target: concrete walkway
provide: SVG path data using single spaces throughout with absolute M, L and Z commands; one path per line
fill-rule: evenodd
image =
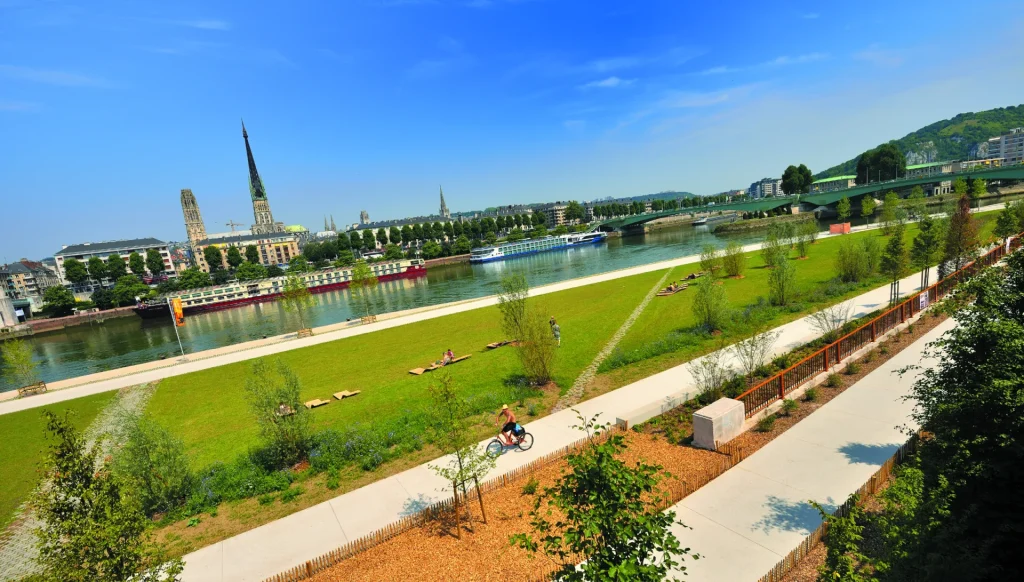
M 446 484 L 424 464 L 189 554 L 185 557 L 186 568 L 182 579 L 187 582 L 259 581 L 321 555 L 383 527 L 447 495 Z M 600 413 L 602 421 L 614 421 L 618 416 L 635 422 L 646 419 L 685 401 L 693 392 L 695 383 L 686 365 L 680 365 L 611 392 L 578 404 L 575 408 L 588 417 Z M 529 452 L 511 451 L 503 455 L 492 475 L 500 475 L 578 440 L 583 435 L 570 427 L 578 422 L 574 410 L 564 410 L 530 422 L 528 428 L 535 438 L 535 446 Z M 773 355 L 788 351 L 816 338 L 817 334 L 806 317 L 777 328 L 781 333 Z M 853 299 L 853 317 L 864 315 L 888 304 L 889 286 L 885 285 Z M 916 273 L 903 280 L 901 286 L 906 294 L 915 292 L 920 278 Z M 726 360 L 735 361 L 730 352 Z
M 705 582 L 756 582 L 798 545 L 822 523 L 817 511 L 806 502 L 813 500 L 833 511 L 870 478 L 908 438 L 899 426 L 917 427 L 909 417 L 914 404 L 904 400 L 918 374 L 911 373 L 901 378 L 894 371 L 911 364 L 927 367 L 935 363 L 922 357 L 926 345 L 956 324 L 950 318 L 735 467 L 675 505 L 677 519 L 693 529 L 675 527 L 673 531 L 683 545 L 702 555 L 700 560 L 686 560 L 687 579 Z

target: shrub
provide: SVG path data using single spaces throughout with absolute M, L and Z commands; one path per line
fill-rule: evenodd
M 295 486 L 284 491 L 281 495 L 281 499 L 282 503 L 286 503 L 292 501 L 300 495 L 304 493 L 304 489 L 300 486 Z
M 793 399 L 784 399 L 783 401 L 781 410 L 785 416 L 790 416 L 800 407 L 797 401 Z
M 265 494 L 258 497 L 258 501 L 259 505 L 267 505 L 273 502 L 276 498 L 276 494 Z
M 190 467 L 183 443 L 160 425 L 149 418 L 123 414 L 118 420 L 119 441 L 124 443 L 113 464 L 113 472 L 127 484 L 147 515 L 162 512 L 169 512 L 182 506 L 193 490 L 195 479 Z
M 842 385 L 842 381 L 840 375 L 836 373 L 830 373 L 827 377 L 825 384 L 827 387 L 834 388 L 840 387 Z
M 771 432 L 774 428 L 776 417 L 775 415 L 767 415 L 759 420 L 757 424 L 757 430 L 760 432 Z
M 812 387 L 813 388 L 808 388 L 805 392 L 804 396 L 804 400 L 808 402 L 813 402 L 817 400 L 819 395 L 817 389 Z
M 790 363 L 790 354 L 782 354 L 776 357 L 772 361 L 772 365 L 778 369 L 783 370 L 789 367 Z
M 771 304 L 779 306 L 784 306 L 792 301 L 795 293 L 795 274 L 796 268 L 791 261 L 784 257 L 776 265 L 768 277 L 769 299 Z
M 722 261 L 720 251 L 713 245 L 707 244 L 702 247 L 700 255 L 700 261 L 701 269 L 707 273 L 711 274 L 720 267 Z
M 860 372 L 860 365 L 856 362 L 851 362 L 846 366 L 845 373 L 848 375 L 852 375 L 856 374 Z
M 708 276 L 700 279 L 696 285 L 696 291 L 692 305 L 693 316 L 699 327 L 708 332 L 712 332 L 723 328 L 727 316 L 728 306 L 724 286 L 716 284 L 712 277 Z
M 522 335 L 520 344 L 516 351 L 525 373 L 531 384 L 536 385 L 544 385 L 551 379 L 555 356 L 558 346 L 552 334 L 549 323 L 535 310 L 527 315 L 525 324 L 521 331 Z
M 325 485 L 328 489 L 333 490 L 337 489 L 340 485 L 340 480 L 338 471 L 333 471 L 328 473 Z
M 867 363 L 873 362 L 877 357 L 877 355 L 878 355 L 876 350 L 872 350 L 865 355 L 863 359 L 864 362 Z
M 841 281 L 846 283 L 859 282 L 870 274 L 868 258 L 862 245 L 855 240 L 845 238 L 840 241 L 835 260 L 835 264 L 838 277 Z
M 538 409 L 536 403 L 530 403 L 527 410 L 527 414 L 532 417 L 536 416 L 538 413 Z
M 539 483 L 536 479 L 531 477 L 529 481 L 523 486 L 522 491 L 522 495 L 534 495 L 538 487 Z
M 275 372 L 263 358 L 253 361 L 250 376 L 246 379 L 245 388 L 249 405 L 259 427 L 267 460 L 276 467 L 290 466 L 306 458 L 310 440 L 310 423 L 308 411 L 301 401 L 299 380 L 287 365 L 278 360 Z M 290 408 L 290 414 L 281 414 Z
M 226 501 L 238 500 L 284 490 L 289 487 L 294 478 L 290 471 L 268 471 L 256 461 L 258 453 L 243 455 L 230 464 L 219 462 L 212 465 L 197 475 L 196 491 L 189 500 L 188 507 L 192 510 Z
M 745 269 L 745 264 L 746 258 L 742 251 L 742 246 L 734 241 L 730 241 L 726 248 L 722 260 L 722 264 L 727 275 L 731 277 L 737 277 L 741 275 Z

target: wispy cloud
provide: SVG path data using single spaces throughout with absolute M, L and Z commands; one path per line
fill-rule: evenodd
M 50 70 L 4 64 L 0 64 L 0 76 L 46 84 L 62 86 L 105 86 L 106 82 L 99 78 L 68 71 Z
M 742 69 L 732 67 L 724 66 L 716 66 L 699 72 L 700 75 L 714 75 L 730 73 L 737 72 Z
M 34 112 L 40 110 L 40 105 L 37 103 L 0 100 L 0 112 Z
M 828 58 L 829 54 L 816 52 L 793 57 L 786 55 L 778 57 L 762 64 L 766 66 L 780 66 L 809 63 L 823 60 Z
M 612 76 L 604 79 L 587 83 L 581 86 L 582 89 L 601 88 L 614 88 L 627 86 L 635 82 L 635 79 L 622 79 L 616 76 Z
M 817 19 L 820 17 L 820 13 L 815 13 L 811 12 L 813 13 L 804 13 L 800 14 L 801 18 L 810 20 Z
M 186 40 L 160 46 L 142 46 L 142 50 L 159 54 L 174 55 L 180 56 L 201 53 L 207 53 L 227 46 L 225 43 L 215 42 Z
M 213 30 L 226 31 L 231 29 L 232 27 L 230 23 L 222 20 L 210 19 L 201 19 L 197 20 L 173 21 L 174 24 L 181 26 L 205 30 Z
M 879 66 L 893 68 L 902 65 L 904 61 L 904 57 L 894 50 L 884 49 L 880 44 L 873 44 L 863 50 L 853 54 L 853 59 L 864 61 Z

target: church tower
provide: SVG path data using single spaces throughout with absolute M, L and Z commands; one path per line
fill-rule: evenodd
M 194 248 L 196 242 L 207 239 L 207 235 L 198 204 L 195 197 L 190 189 L 181 189 L 181 204 L 183 212 L 187 236 L 190 243 Z
M 440 216 L 447 219 L 450 219 L 451 215 L 449 210 L 446 204 L 443 193 L 443 189 L 439 186 L 440 194 Z
M 253 205 L 255 223 L 251 228 L 252 234 L 264 234 L 283 231 L 283 228 L 274 221 L 263 183 L 258 173 L 248 139 L 247 133 L 243 121 L 242 126 L 247 156 L 250 192 Z

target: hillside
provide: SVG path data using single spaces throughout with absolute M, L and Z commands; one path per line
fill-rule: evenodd
M 987 154 L 987 144 L 982 144 L 988 139 L 999 135 L 1011 129 L 1024 126 L 1024 104 L 974 113 L 961 113 L 950 119 L 936 122 L 894 141 L 905 154 L 909 164 L 983 157 Z M 855 173 L 857 157 L 816 174 L 816 179 L 841 175 L 850 175 Z

